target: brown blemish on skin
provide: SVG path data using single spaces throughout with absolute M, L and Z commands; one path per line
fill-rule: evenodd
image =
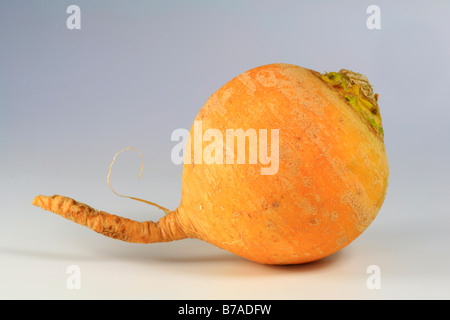
M 309 187 L 309 189 L 312 185 L 312 179 L 309 177 L 302 177 L 303 184 L 305 187 Z
M 338 217 L 338 213 L 335 211 L 333 211 L 330 215 L 330 220 L 332 221 L 336 221 Z
M 271 230 L 275 230 L 274 231 L 277 229 L 275 224 L 271 221 L 267 221 L 266 223 L 266 227 Z
M 355 214 L 356 219 L 355 224 L 358 230 L 361 231 L 365 230 L 374 218 L 375 214 L 373 212 L 375 211 L 373 207 L 371 207 L 368 201 L 362 201 L 361 199 L 367 198 L 367 194 L 362 187 L 357 186 L 351 190 L 350 190 L 343 195 L 341 199 L 341 203 L 347 203 L 352 209 Z
M 246 73 L 243 73 L 236 78 L 241 81 L 244 85 L 250 92 L 252 95 L 256 90 L 256 85 L 251 77 Z
M 342 246 L 346 244 L 347 243 L 347 239 L 344 235 L 343 237 L 337 239 L 336 241 L 337 245 Z

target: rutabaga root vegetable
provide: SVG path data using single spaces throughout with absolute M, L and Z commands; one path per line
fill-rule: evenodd
M 88 206 L 62 196 L 37 196 L 32 204 L 60 215 L 106 236 L 130 242 L 150 243 L 191 238 L 203 240 L 250 260 L 266 264 L 299 264 L 323 258 L 347 246 L 369 226 L 379 212 L 386 194 L 388 182 L 388 162 L 383 141 L 384 135 L 378 104 L 378 99 L 366 77 L 347 70 L 323 74 L 291 64 L 271 64 L 255 68 L 241 74 L 227 83 L 210 97 L 195 119 L 201 122 L 201 132 L 193 133 L 186 146 L 202 150 L 201 155 L 213 154 L 214 161 L 199 161 L 198 152 L 187 152 L 182 177 L 182 192 L 180 205 L 175 211 L 165 210 L 166 214 L 157 222 L 139 222 L 95 210 Z M 268 167 L 267 161 L 238 162 L 228 156 L 229 144 L 204 143 L 213 139 L 204 139 L 202 144 L 195 145 L 195 136 L 212 137 L 210 133 L 220 131 L 225 137 L 228 129 L 259 130 L 278 130 L 278 140 L 267 139 L 267 151 L 277 152 L 278 168 L 271 174 L 262 174 L 261 169 Z M 250 155 L 250 137 L 246 146 L 245 155 Z M 227 161 L 218 161 L 222 151 Z M 244 131 L 249 137 L 252 131 Z M 214 134 L 217 141 L 221 136 Z

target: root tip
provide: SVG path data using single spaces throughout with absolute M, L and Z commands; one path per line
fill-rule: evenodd
M 50 197 L 41 195 L 37 196 L 33 199 L 32 205 L 42 208 L 44 208 L 48 203 L 50 199 Z

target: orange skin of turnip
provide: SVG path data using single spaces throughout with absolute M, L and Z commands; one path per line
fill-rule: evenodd
M 193 153 L 189 155 L 192 159 L 183 167 L 181 203 L 177 210 L 179 220 L 189 237 L 203 240 L 250 260 L 265 264 L 297 264 L 317 260 L 334 253 L 348 245 L 368 227 L 377 215 L 385 198 L 388 182 L 388 162 L 382 136 L 376 134 L 364 119 L 327 83 L 319 79 L 314 71 L 290 64 L 272 64 L 255 68 L 243 73 L 230 81 L 211 96 L 194 120 L 201 121 L 203 131 L 212 128 L 224 131 L 229 128 L 279 129 L 279 168 L 277 173 L 272 175 L 260 175 L 260 164 L 195 164 Z

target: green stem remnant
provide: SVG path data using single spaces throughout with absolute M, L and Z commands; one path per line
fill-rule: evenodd
M 366 77 L 358 73 L 343 69 L 338 72 L 331 72 L 323 74 L 318 74 L 319 78 L 328 83 L 340 93 L 345 99 L 369 124 L 381 138 L 384 137 L 379 107 L 378 106 L 378 94 L 374 94 L 371 85 Z

